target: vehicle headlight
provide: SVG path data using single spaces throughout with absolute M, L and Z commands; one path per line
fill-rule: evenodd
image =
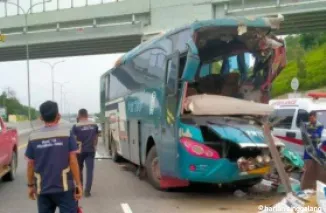
M 261 156 L 257 156 L 256 159 L 257 162 L 259 163 L 263 163 L 263 157 Z
M 263 161 L 266 163 L 270 163 L 271 159 L 270 156 L 266 155 L 265 154 Z
M 246 160 L 244 157 L 240 157 L 237 161 L 238 164 L 244 163 Z
M 250 165 L 248 166 L 250 171 L 251 170 L 257 169 L 256 168 L 256 166 L 254 165 Z

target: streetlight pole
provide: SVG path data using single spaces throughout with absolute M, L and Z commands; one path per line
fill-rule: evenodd
M 67 94 L 71 93 L 69 92 L 63 92 L 63 96 L 64 94 L 63 99 L 63 101 L 64 105 L 63 103 L 64 108 L 64 112 L 68 111 L 68 116 L 70 121 L 70 110 L 69 103 L 66 99 Z
M 60 102 L 62 115 L 63 113 L 63 90 L 64 84 L 68 83 L 70 82 L 59 83 L 61 82 L 53 82 L 59 84 L 61 88 L 60 87 L 61 97 L 61 101 Z
M 54 70 L 55 66 L 59 64 L 60 63 L 62 63 L 66 61 L 64 60 L 60 61 L 59 61 L 52 64 L 50 62 L 42 61 L 40 62 L 48 65 L 51 67 L 51 74 L 52 90 L 52 99 L 54 102 L 54 95 L 55 97 L 54 92 Z
M 5 0 L 0 0 L 0 3 L 10 4 L 16 6 L 23 12 L 25 21 L 25 32 L 26 40 L 25 38 L 26 53 L 26 57 L 27 75 L 28 95 L 28 117 L 30 121 L 31 119 L 31 103 L 30 78 L 30 67 L 29 58 L 30 60 L 29 51 L 28 30 L 28 15 L 31 11 L 33 7 L 43 4 L 51 2 L 51 0 L 44 0 L 41 2 L 36 3 L 30 6 L 26 12 L 19 4 Z

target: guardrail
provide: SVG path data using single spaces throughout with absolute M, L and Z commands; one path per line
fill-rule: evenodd
M 254 11 L 258 9 L 263 9 L 276 8 L 287 7 L 300 6 L 309 5 L 315 3 L 326 3 L 326 1 L 324 0 L 272 0 L 267 0 L 263 1 L 255 0 L 230 0 L 226 5 L 225 9 L 227 13 L 234 13 L 246 11 Z
M 12 127 L 20 130 L 29 129 L 31 128 L 31 125 L 30 121 L 25 121 L 21 122 L 10 122 L 5 124 L 9 127 Z M 42 121 L 38 120 L 34 120 L 36 121 L 32 121 L 33 126 L 38 126 L 42 125 Z
M 30 14 L 37 13 L 52 11 L 57 10 L 61 10 L 79 7 L 85 7 L 89 6 L 102 4 L 113 3 L 124 1 L 125 0 L 52 0 L 48 2 L 50 0 L 7 0 L 12 3 L 9 3 L 1 2 L 1 0 L 0 1 L 0 18 L 2 17 L 22 15 L 22 11 L 21 11 L 20 7 L 27 11 L 28 11 L 30 7 Z

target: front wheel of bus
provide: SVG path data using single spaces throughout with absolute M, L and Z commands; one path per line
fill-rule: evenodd
M 146 161 L 146 172 L 148 180 L 152 186 L 159 190 L 163 190 L 162 189 L 160 186 L 161 175 L 160 174 L 160 168 L 159 161 L 157 153 L 156 148 L 154 145 L 150 150 L 147 156 Z

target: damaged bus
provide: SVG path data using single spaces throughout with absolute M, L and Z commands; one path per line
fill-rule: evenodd
M 256 120 L 271 113 L 274 109 L 268 105 L 272 82 L 285 66 L 285 50 L 284 43 L 271 34 L 271 30 L 279 28 L 280 18 L 225 18 L 205 21 L 198 21 L 188 26 L 171 31 L 139 45 L 121 57 L 113 68 L 101 76 L 101 109 L 105 119 L 103 137 L 114 161 L 118 161 L 123 158 L 138 166 L 146 175 L 150 183 L 157 189 L 188 186 L 192 182 L 207 183 L 232 183 L 250 186 L 255 184 L 270 170 L 271 158 L 261 125 Z M 278 147 L 283 145 L 278 142 Z

